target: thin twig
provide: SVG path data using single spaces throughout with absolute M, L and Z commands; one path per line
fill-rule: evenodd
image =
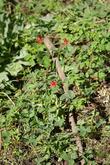
M 80 136 L 78 134 L 77 126 L 76 125 L 74 117 L 72 113 L 70 113 L 69 116 L 69 121 L 71 125 L 71 128 L 74 135 L 75 133 L 76 137 L 75 136 L 76 143 L 78 150 L 79 157 L 82 157 L 83 155 L 83 149 Z M 81 159 L 80 163 L 81 161 L 81 165 L 84 165 L 85 164 L 85 160 L 83 159 Z
M 54 45 L 53 45 L 48 36 L 44 38 L 44 43 L 47 48 L 49 52 L 52 57 L 53 62 L 55 63 L 57 72 L 64 85 L 63 86 L 64 92 L 67 93 L 68 91 L 68 87 L 66 83 L 64 82 L 66 78 L 65 74 L 60 64 L 58 57 L 54 58 L 53 56 L 54 54 L 53 50 L 55 49 Z M 78 134 L 78 132 L 74 117 L 74 116 L 71 112 L 69 115 L 69 120 L 71 127 L 71 129 L 73 133 L 75 136 L 76 143 L 78 150 L 79 157 L 82 157 L 83 155 L 83 149 L 80 137 Z M 84 159 L 82 158 L 80 162 L 81 164 L 82 165 L 86 164 L 85 163 Z
M 10 101 L 13 105 L 14 107 L 15 105 L 15 104 L 9 96 L 4 92 L 0 92 L 2 94 L 6 96 Z

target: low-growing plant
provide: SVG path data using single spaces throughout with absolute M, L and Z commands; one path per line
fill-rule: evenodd
M 49 1 L 45 0 L 36 2 L 27 0 L 14 3 L 2 2 L 0 8 L 0 21 L 1 25 L 0 30 L 0 107 L 0 150 L 1 154 L 0 161 L 1 164 L 34 164 L 45 165 L 63 163 L 68 163 L 68 165 L 72 165 L 80 163 L 82 158 L 85 160 L 85 164 L 109 164 L 110 160 L 108 155 L 109 151 L 109 137 L 110 132 L 109 127 L 109 116 L 108 112 L 105 112 L 106 107 L 104 103 L 102 103 L 97 92 L 106 84 L 108 88 L 109 81 L 108 77 L 110 72 L 109 61 L 110 48 L 109 39 L 110 41 L 109 25 L 110 15 L 109 10 L 110 4 L 94 0 L 70 2 L 62 1 L 57 2 L 53 0 Z M 56 67 L 51 58 L 48 51 L 45 46 L 44 39 L 47 35 L 50 37 L 55 47 L 53 51 L 54 56 L 59 58 L 66 76 L 66 81 L 62 83 L 56 71 Z M 77 127 L 82 142 L 83 150 L 83 156 L 79 158 L 78 149 L 75 139 L 76 135 L 72 134 L 69 118 L 70 111 L 74 114 Z M 69 88 L 67 93 L 64 93 L 63 87 L 66 82 Z

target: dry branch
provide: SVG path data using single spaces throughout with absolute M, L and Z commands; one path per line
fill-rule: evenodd
M 67 93 L 68 91 L 68 87 L 66 83 L 64 82 L 66 78 L 65 74 L 60 64 L 58 57 L 54 58 L 54 52 L 52 52 L 56 49 L 55 48 L 53 44 L 47 35 L 44 39 L 44 43 L 48 50 L 51 56 L 54 63 L 55 63 L 57 72 L 64 85 L 63 86 L 64 92 Z M 84 159 L 82 157 L 83 157 L 83 149 L 80 137 L 78 134 L 77 125 L 76 127 L 75 119 L 73 113 L 70 113 L 69 116 L 69 120 L 71 127 L 71 129 L 73 133 L 75 136 L 76 143 L 78 150 L 79 157 L 80 157 L 82 158 L 81 161 L 80 160 L 81 165 L 84 165 L 85 163 Z

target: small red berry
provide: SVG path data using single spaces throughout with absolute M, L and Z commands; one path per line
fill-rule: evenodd
M 52 88 L 57 86 L 57 82 L 56 81 L 52 81 L 50 84 L 51 89 Z
M 38 44 L 42 44 L 43 42 L 43 38 L 40 34 L 38 37 L 37 35 L 36 41 Z
M 69 42 L 66 38 L 62 41 L 64 41 L 64 44 L 65 46 L 69 44 Z

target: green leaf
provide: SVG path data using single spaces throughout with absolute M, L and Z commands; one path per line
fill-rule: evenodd
M 13 58 L 16 59 L 18 60 L 19 59 L 25 58 L 24 57 L 28 56 L 28 52 L 26 48 L 24 46 L 20 51 L 20 55 Z
M 46 22 L 50 22 L 53 18 L 53 15 L 49 13 L 45 16 L 41 17 L 41 21 L 42 20 Z
M 45 68 L 48 68 L 50 65 L 51 60 L 50 59 L 48 56 L 44 56 L 43 59 L 43 64 Z
M 0 3 L 0 10 L 3 8 L 4 4 L 4 0 L 1 0 Z
M 110 51 L 110 41 L 106 46 L 106 50 L 109 51 Z
M 64 99 L 68 100 L 73 99 L 75 96 L 74 92 L 70 90 L 68 92 L 63 94 L 60 98 L 62 100 L 66 100 Z
M 1 72 L 0 75 L 0 83 L 5 80 L 6 81 L 10 80 L 9 79 L 7 75 L 9 73 L 5 72 Z
M 83 137 L 87 136 L 89 132 L 90 133 L 91 132 L 91 128 L 88 126 L 87 128 L 81 125 L 80 128 L 80 135 Z
M 18 73 L 23 69 L 22 65 L 18 62 L 14 62 L 16 63 L 9 64 L 6 70 L 13 76 L 17 76 Z
M 2 133 L 2 136 L 4 140 L 4 145 L 6 145 L 6 147 L 9 145 L 11 137 L 11 135 L 9 131 L 4 130 Z
M 100 71 L 98 74 L 99 79 L 102 80 L 104 79 L 106 75 L 105 74 L 105 73 Z
M 19 63 L 25 66 L 30 66 L 30 62 L 23 61 L 19 61 Z
M 4 38 L 7 38 L 8 37 L 9 27 L 10 21 L 9 17 L 6 21 L 5 19 L 5 23 L 4 34 Z

